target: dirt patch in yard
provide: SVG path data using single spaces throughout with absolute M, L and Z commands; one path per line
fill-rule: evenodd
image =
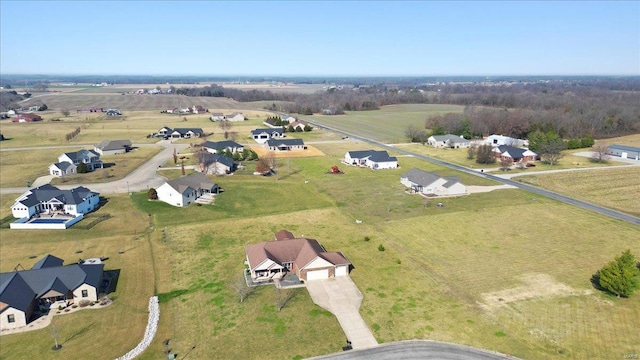
M 592 290 L 586 289 L 583 290 L 575 289 L 565 284 L 556 281 L 550 275 L 537 273 L 530 273 L 522 276 L 521 278 L 523 285 L 512 288 L 481 294 L 482 302 L 478 303 L 480 307 L 487 311 L 492 312 L 513 302 L 535 299 L 546 299 L 554 297 L 562 297 L 592 294 Z

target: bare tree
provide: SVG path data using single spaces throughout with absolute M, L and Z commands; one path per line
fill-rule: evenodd
M 232 285 L 233 288 L 239 297 L 241 303 L 254 292 L 256 288 L 251 286 L 248 286 L 244 275 L 242 275 L 237 278 Z
M 70 114 L 71 113 L 69 109 L 62 109 L 61 112 L 62 115 L 66 117 L 68 117 Z
M 263 174 L 268 172 L 272 170 L 275 166 L 275 156 L 270 152 L 264 156 L 260 157 L 256 163 L 256 172 L 263 173 Z
M 227 120 L 221 120 L 218 125 L 219 125 L 220 129 L 226 132 L 230 130 L 231 129 L 233 125 L 231 121 Z
M 276 294 L 276 303 L 277 311 L 280 312 L 286 305 L 295 295 L 295 290 L 293 289 L 282 289 L 277 287 L 275 288 Z
M 174 165 L 177 165 L 178 156 L 177 155 L 177 151 L 175 147 L 174 147 L 173 151 L 173 155 Z
M 592 156 L 592 160 L 596 162 L 606 162 L 609 160 L 609 156 L 607 152 L 608 145 L 607 144 L 602 142 L 598 142 L 592 147 L 593 151 Z
M 510 169 L 510 168 L 513 163 L 512 159 L 507 157 L 502 157 L 500 161 L 500 168 L 502 171 L 506 171 Z
M 238 133 L 234 131 L 230 131 L 229 133 L 228 131 L 228 139 L 232 141 L 236 141 L 238 137 Z

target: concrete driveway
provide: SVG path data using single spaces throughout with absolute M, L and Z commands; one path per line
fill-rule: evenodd
M 362 294 L 349 276 L 341 276 L 335 278 L 320 280 L 311 280 L 306 283 L 307 290 L 316 304 L 334 314 L 337 318 L 346 336 L 352 343 L 353 349 L 361 349 L 373 347 L 378 345 L 377 341 L 364 321 L 360 314 L 359 309 L 363 298 Z

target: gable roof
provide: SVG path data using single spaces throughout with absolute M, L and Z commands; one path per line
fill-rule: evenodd
M 511 158 L 516 159 L 520 159 L 528 155 L 525 155 L 525 152 L 529 151 L 530 152 L 535 156 L 536 154 L 532 152 L 528 149 L 515 147 L 506 145 L 499 145 L 498 148 L 501 154 L 504 155 L 505 151 Z
M 177 132 L 181 135 L 185 135 L 190 132 L 192 132 L 196 134 L 203 134 L 203 132 L 202 128 L 176 128 L 171 130 L 169 127 L 168 131 L 172 132 L 170 133 Z
M 217 153 L 213 154 L 206 152 L 201 155 L 201 160 L 203 164 L 209 165 L 217 162 L 222 164 L 230 168 L 233 168 L 234 164 L 234 160 L 233 159 Z
M 267 146 L 279 147 L 280 145 L 291 146 L 303 146 L 305 142 L 301 139 L 271 139 L 267 140 Z
M 198 172 L 194 173 L 190 174 L 167 182 L 167 184 L 177 191 L 182 194 L 189 189 L 195 190 L 206 189 L 212 191 L 218 186 L 210 180 L 206 175 Z
M 132 146 L 132 144 L 130 140 L 104 140 L 95 147 L 104 151 L 116 150 L 128 148 Z
M 448 141 L 454 143 L 467 143 L 470 141 L 462 137 L 452 134 L 447 134 L 445 135 L 433 135 L 432 137 L 437 141 L 447 142 Z
M 59 170 L 64 171 L 73 166 L 76 166 L 72 163 L 68 162 L 57 162 L 59 163 L 54 163 L 53 166 L 57 167 Z
M 328 253 L 320 243 L 316 239 L 302 238 L 294 238 L 292 233 L 286 230 L 280 230 L 276 235 L 276 241 L 265 242 L 248 245 L 246 249 L 247 258 L 251 269 L 255 268 L 266 260 L 270 260 L 282 266 L 285 263 L 295 263 L 299 269 L 303 268 L 315 259 L 319 257 L 334 265 L 342 265 L 351 263 L 340 253 L 334 252 Z
M 104 269 L 104 264 L 81 265 L 77 264 L 54 266 L 53 261 L 62 264 L 63 260 L 51 255 L 47 256 L 36 263 L 32 269 L 16 272 L 0 273 L 0 302 L 6 305 L 0 311 L 9 306 L 23 311 L 27 310 L 34 298 L 53 292 L 51 295 L 68 293 L 83 284 L 89 284 L 98 290 Z M 52 266 L 37 266 L 49 262 Z
M 56 199 L 60 202 L 66 204 L 80 204 L 86 200 L 86 198 L 99 194 L 81 186 L 68 190 L 61 190 L 54 186 L 49 184 L 46 184 L 39 187 L 31 189 L 26 192 L 16 199 L 16 202 L 28 207 L 41 203 L 47 202 Z
M 41 259 L 33 265 L 32 269 L 39 269 L 49 267 L 62 266 L 64 261 L 64 260 L 49 254 L 46 255 Z
M 82 149 L 75 152 L 62 153 L 65 155 L 74 162 L 76 162 L 84 158 L 96 157 L 100 158 L 100 154 L 92 150 L 91 150 Z
M 218 150 L 224 150 L 228 148 L 238 148 L 243 147 L 243 146 L 234 141 L 229 140 L 225 140 L 223 141 L 215 142 L 211 141 L 207 141 L 202 144 L 202 148 L 206 148 Z
M 615 144 L 611 144 L 613 145 L 609 145 L 608 148 L 620 150 L 625 151 L 636 152 L 640 152 L 640 148 L 636 147 L 621 145 Z
M 258 128 L 260 129 L 255 129 L 251 131 L 252 136 L 253 135 L 257 135 L 262 133 L 266 133 L 271 134 L 275 132 L 281 135 L 282 135 L 283 131 L 282 128 Z
M 435 173 L 430 173 L 417 168 L 413 168 L 403 174 L 402 174 L 401 178 L 406 178 L 411 182 L 420 185 L 424 187 L 428 186 L 432 184 L 441 178 L 441 176 Z
M 359 151 L 351 151 L 347 152 L 352 159 L 368 159 L 374 162 L 382 162 L 397 161 L 397 157 L 391 157 L 387 152 L 383 150 L 379 151 L 373 150 L 363 150 Z

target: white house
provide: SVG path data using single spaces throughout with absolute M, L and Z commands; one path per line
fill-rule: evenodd
M 232 153 L 242 153 L 244 150 L 244 146 L 239 144 L 234 141 L 226 140 L 217 142 L 207 141 L 202 144 L 202 148 L 208 152 L 214 154 L 212 153 L 217 153 L 224 152 L 228 150 Z
M 435 135 L 431 136 L 427 139 L 427 143 L 431 146 L 437 148 L 441 148 L 445 147 L 450 148 L 470 148 L 470 141 L 465 139 L 463 137 L 451 134 L 445 135 Z
M 259 129 L 251 130 L 251 135 L 254 140 L 260 144 L 264 144 L 270 139 L 276 139 L 284 137 L 283 129 L 279 128 L 263 128 Z
M 402 175 L 400 181 L 402 184 L 416 192 L 431 196 L 447 196 L 462 195 L 466 194 L 466 187 L 461 183 L 457 177 L 442 177 L 434 173 L 429 173 L 416 168 L 413 168 Z
M 80 151 L 64 153 L 58 157 L 58 162 L 66 162 L 71 163 L 75 165 L 85 164 L 88 170 L 92 171 L 98 168 L 103 168 L 103 164 L 100 158 L 100 154 L 92 150 L 81 149 Z
M 266 143 L 267 148 L 271 151 L 294 151 L 305 150 L 306 148 L 302 139 L 269 139 Z
M 242 113 L 236 112 L 234 112 L 234 113 L 226 115 L 225 116 L 225 120 L 230 121 L 245 121 L 245 117 Z
M 535 161 L 538 159 L 538 154 L 528 149 L 524 148 L 519 148 L 511 146 L 506 145 L 502 145 L 493 148 L 493 152 L 495 157 L 499 159 L 509 160 L 513 163 L 523 162 L 524 163 Z
M 55 306 L 62 306 L 66 307 L 68 303 L 76 304 L 84 300 L 90 302 L 97 301 L 99 293 L 107 291 L 101 288 L 103 278 L 104 266 L 101 262 L 93 264 L 83 263 L 63 266 L 63 260 L 51 255 L 47 255 L 28 270 L 0 273 L 0 330 L 11 329 L 27 326 L 34 318 L 34 312 L 39 309 L 46 311 Z
M 15 218 L 30 218 L 36 214 L 47 213 L 57 211 L 62 211 L 68 214 L 76 216 L 82 215 L 90 212 L 96 209 L 99 203 L 99 193 L 92 192 L 88 188 L 80 186 L 69 190 L 61 190 L 51 184 L 46 184 L 39 187 L 28 190 L 16 199 L 12 207 L 12 213 Z
M 350 151 L 345 153 L 344 163 L 357 166 L 365 166 L 374 169 L 384 169 L 397 168 L 398 166 L 397 158 L 389 156 L 386 151 L 365 150 L 363 151 Z
M 63 177 L 68 175 L 75 174 L 77 170 L 77 166 L 71 163 L 67 162 L 62 162 L 58 163 L 50 164 L 49 169 L 49 174 L 58 177 Z
M 608 155 L 620 157 L 624 159 L 629 159 L 640 160 L 640 148 L 636 147 L 620 145 L 616 144 L 612 144 L 607 147 L 606 152 Z
M 233 159 L 225 156 L 218 153 L 207 153 L 199 154 L 199 170 L 201 173 L 217 175 L 224 175 L 232 173 L 235 169 L 235 164 Z
M 204 194 L 209 193 L 216 193 L 218 190 L 218 185 L 214 183 L 204 174 L 199 172 L 196 172 L 189 175 L 183 176 L 177 179 L 166 182 L 156 189 L 157 195 L 159 200 L 174 206 L 183 207 L 192 203 L 198 198 Z
M 485 143 L 494 146 L 498 146 L 505 145 L 517 147 L 522 146 L 528 146 L 528 141 L 501 135 L 497 135 L 493 134 L 495 135 L 491 135 L 484 139 Z
M 215 113 L 211 113 L 210 120 L 213 121 L 221 121 L 225 120 L 225 115 L 222 113 L 217 112 Z
M 132 144 L 130 140 L 105 140 L 100 143 L 94 146 L 94 151 L 102 156 L 107 155 L 115 155 L 125 153 L 131 151 Z

